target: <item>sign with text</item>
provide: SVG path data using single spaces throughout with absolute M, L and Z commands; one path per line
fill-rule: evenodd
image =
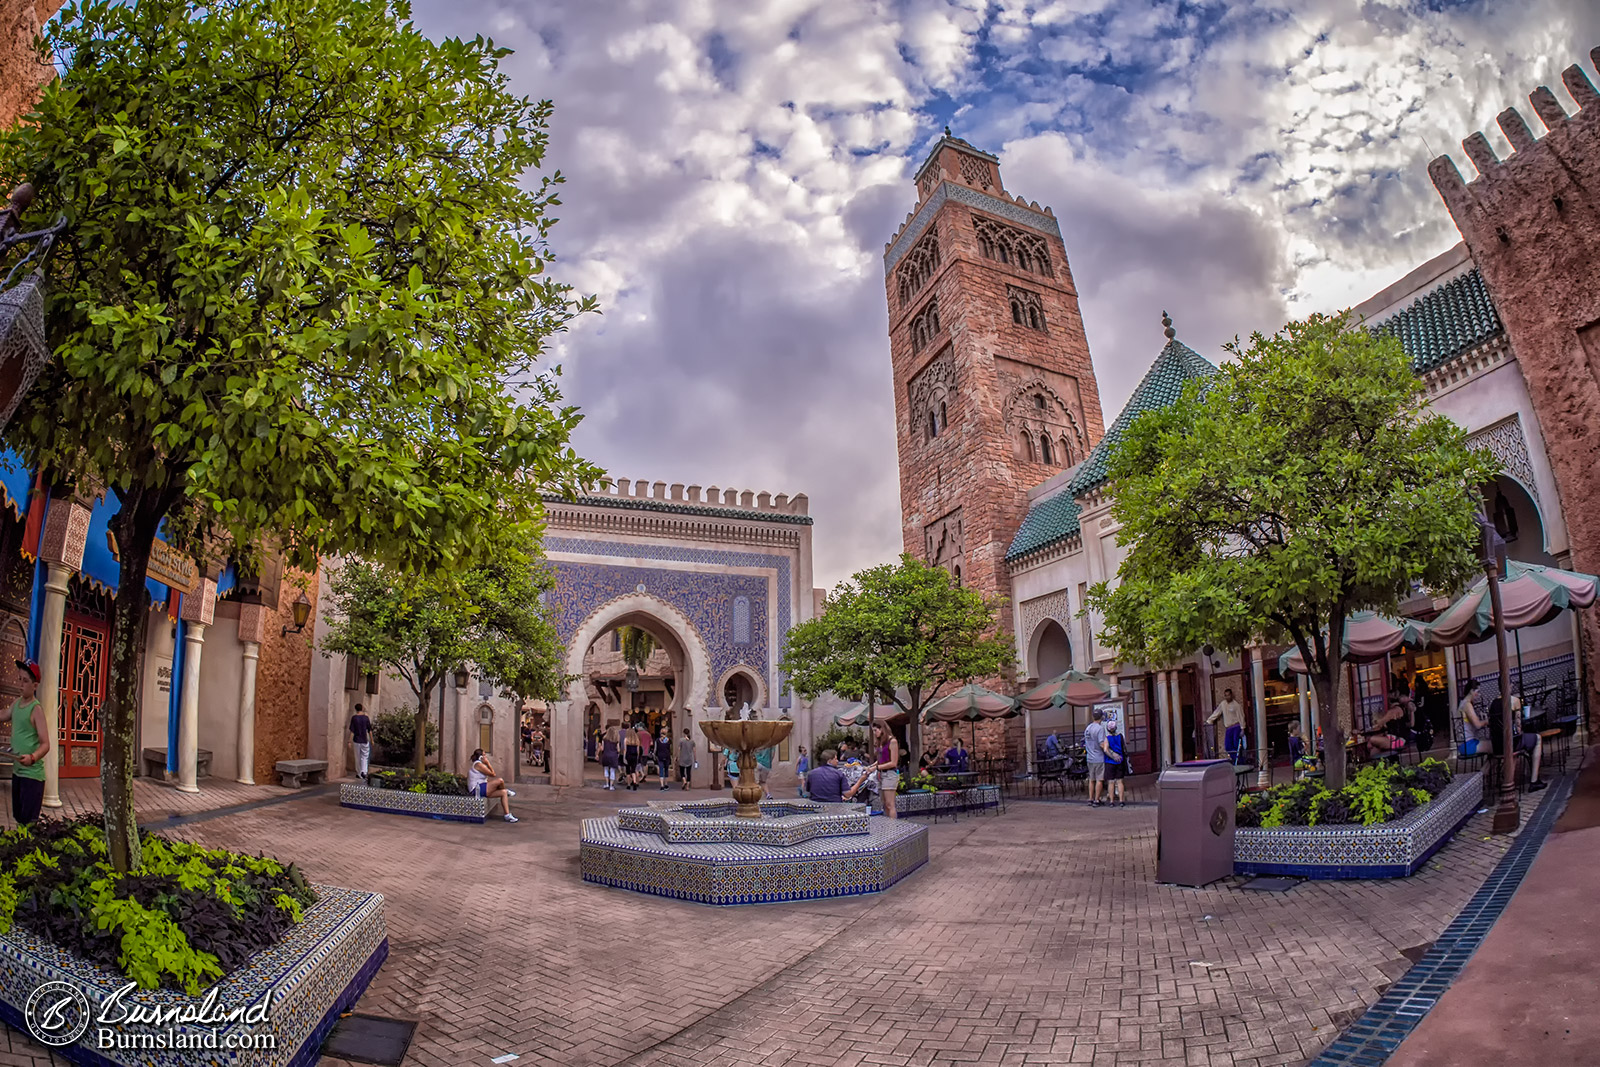
M 168 586 L 176 592 L 191 593 L 199 586 L 199 570 L 193 559 L 158 537 L 154 540 L 147 566 L 147 577 Z M 113 559 L 120 560 L 114 532 L 107 530 L 107 538 Z

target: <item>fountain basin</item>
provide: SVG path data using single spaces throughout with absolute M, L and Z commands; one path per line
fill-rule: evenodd
M 739 841 L 668 841 L 659 833 L 622 827 L 620 816 L 584 819 L 580 841 L 580 867 L 584 881 L 649 894 L 718 905 L 782 902 L 881 892 L 928 861 L 928 828 L 901 820 L 868 818 L 866 832 L 817 837 L 792 845 L 746 843 Z M 734 816 L 730 820 L 756 828 L 783 822 L 786 817 L 755 820 Z M 703 824 L 721 820 L 685 815 Z M 818 805 L 825 808 L 859 808 L 855 805 Z
M 733 843 L 793 846 L 818 838 L 867 834 L 871 818 L 863 806 L 827 804 L 803 800 L 766 801 L 760 804 L 761 818 L 753 819 L 735 816 L 736 802 L 724 798 L 680 803 L 666 802 L 620 810 L 617 817 L 619 829 L 657 835 L 667 843 Z

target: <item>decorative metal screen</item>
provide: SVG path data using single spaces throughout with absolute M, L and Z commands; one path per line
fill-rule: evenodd
M 64 625 L 60 675 L 60 705 L 62 712 L 60 728 L 61 774 L 65 777 L 89 777 L 100 774 L 102 735 L 100 712 L 106 693 L 109 635 L 109 627 L 98 621 L 71 614 Z
M 748 597 L 739 596 L 734 598 L 733 605 L 733 643 L 737 645 L 748 645 L 751 641 L 751 630 L 750 601 Z

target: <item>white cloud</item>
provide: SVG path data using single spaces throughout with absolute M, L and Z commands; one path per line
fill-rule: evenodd
M 557 102 L 549 163 L 570 177 L 554 238 L 562 277 L 599 296 L 604 311 L 559 340 L 568 394 L 587 411 L 578 447 L 619 476 L 808 494 L 817 520 L 817 579 L 827 585 L 900 549 L 899 508 L 881 250 L 914 201 L 909 177 L 941 123 L 1001 156 L 1008 188 L 1054 207 L 1064 230 L 1109 422 L 1161 344 L 1159 312 L 1170 310 L 1185 341 L 1214 359 L 1223 340 L 1301 313 L 1352 304 L 1458 238 L 1424 173 L 1427 160 L 1493 120 L 1600 40 L 1600 8 L 1586 0 L 1492 0 L 1436 11 L 1402 0 L 1306 0 L 1195 5 L 1077 0 L 415 0 L 417 20 L 428 33 L 488 34 L 517 53 L 506 62 L 515 90 Z

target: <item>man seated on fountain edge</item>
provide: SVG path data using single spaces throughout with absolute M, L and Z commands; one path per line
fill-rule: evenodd
M 821 753 L 819 764 L 808 773 L 808 788 L 811 794 L 810 799 L 820 802 L 842 803 L 851 800 L 868 778 L 864 775 L 846 789 L 846 778 L 839 768 L 837 750 L 827 749 Z

